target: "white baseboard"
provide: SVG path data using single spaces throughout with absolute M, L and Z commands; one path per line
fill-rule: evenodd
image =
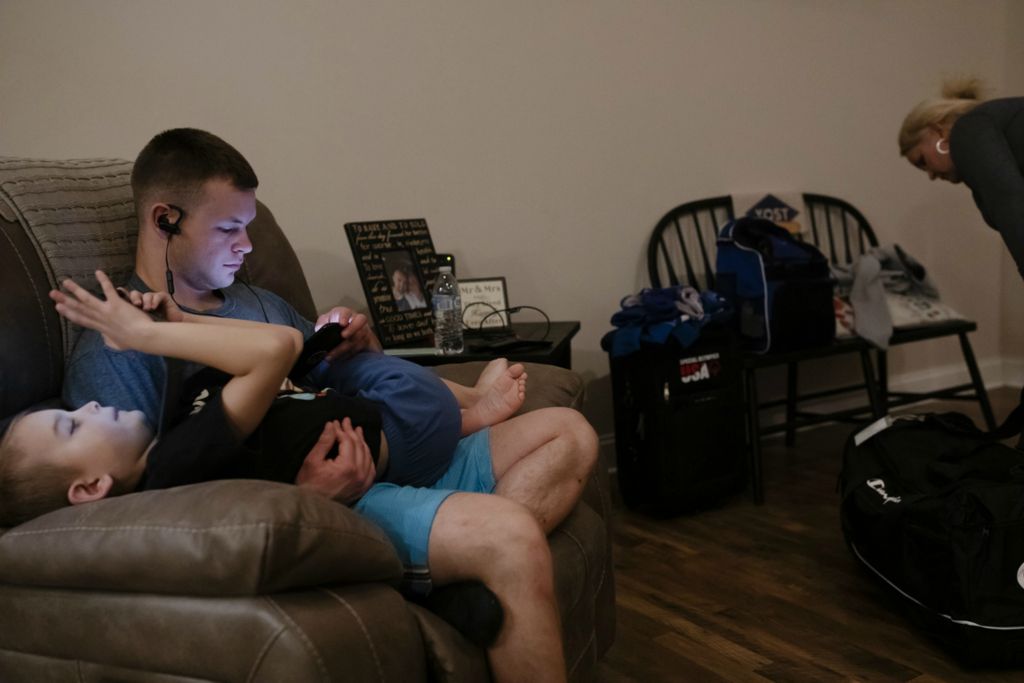
M 970 382 L 970 377 L 964 363 L 960 361 L 946 366 L 894 376 L 890 378 L 890 386 L 896 390 L 909 391 L 929 391 L 956 384 Z M 978 362 L 980 373 L 987 389 L 991 389 L 1005 385 L 1007 373 L 1007 360 L 998 357 L 983 360 Z M 1019 366 L 1024 370 L 1024 358 Z
M 1001 360 L 1001 370 L 1002 382 L 1001 386 L 1006 386 L 1016 388 L 1020 388 L 1024 383 L 1024 358 L 1016 357 L 1014 358 L 1005 358 Z
M 970 375 L 962 360 L 955 363 L 925 370 L 889 376 L 889 390 L 897 392 L 927 392 L 970 382 Z M 1007 382 L 1007 378 L 1011 378 L 1019 384 L 1024 375 L 1024 359 L 1015 359 L 1015 366 L 1011 366 L 1006 359 L 996 357 L 979 361 L 979 369 L 987 390 L 1009 385 L 1013 386 L 1012 382 Z M 856 392 L 845 396 L 820 400 L 812 403 L 807 403 L 804 407 L 823 412 L 832 412 L 864 405 L 867 397 Z M 762 426 L 780 424 L 784 421 L 784 407 L 780 407 L 762 413 L 761 422 Z

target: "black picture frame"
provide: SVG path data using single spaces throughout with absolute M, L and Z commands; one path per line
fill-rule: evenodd
M 426 220 L 421 218 L 346 223 L 344 226 L 377 335 L 385 348 L 396 348 L 433 345 L 433 317 L 429 290 L 437 275 L 437 258 Z M 400 297 L 395 285 L 395 272 L 403 273 L 406 282 L 418 284 L 419 293 Z

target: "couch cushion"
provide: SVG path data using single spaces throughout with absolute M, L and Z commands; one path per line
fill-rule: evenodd
M 251 595 L 329 583 L 367 581 L 398 581 L 403 569 L 392 546 L 379 528 L 344 506 L 290 485 L 250 480 L 226 480 L 157 491 L 148 491 L 58 510 L 7 531 L 0 538 L 0 582 L 23 585 L 187 595 Z
M 420 683 L 427 680 L 424 650 L 418 626 L 398 591 L 379 583 L 362 583 L 320 587 L 262 596 L 236 597 L 147 595 L 110 592 L 0 586 L 0 681 L 7 683 L 183 683 L 241 682 L 254 683 L 329 683 L 333 681 L 372 681 L 382 683 Z
M 34 283 L 36 290 L 41 292 L 43 305 L 51 308 L 45 297 L 45 288 L 54 287 L 66 277 L 73 277 L 89 290 L 99 291 L 92 274 L 98 268 L 103 268 L 116 283 L 125 282 L 133 269 L 138 227 L 130 185 L 132 162 L 116 159 L 46 160 L 0 157 L 0 218 L 20 225 L 33 245 L 35 253 L 23 257 L 28 260 L 42 259 L 48 284 Z M 61 320 L 64 354 L 69 352 L 81 330 L 66 320 Z

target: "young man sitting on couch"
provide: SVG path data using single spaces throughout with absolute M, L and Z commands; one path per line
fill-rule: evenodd
M 520 415 L 489 429 L 489 436 L 495 495 L 456 493 L 440 501 L 430 527 L 425 563 L 406 568 L 426 585 L 479 579 L 496 594 L 505 613 L 504 627 L 488 654 L 496 679 L 558 680 L 564 677 L 560 631 L 554 597 L 550 554 L 545 538 L 575 506 L 596 459 L 597 440 L 592 428 L 577 411 L 554 407 Z M 137 157 L 131 178 L 139 223 L 135 274 L 127 286 L 140 291 L 168 291 L 182 308 L 194 313 L 283 324 L 298 329 L 306 337 L 328 321 L 346 324 L 343 343 L 329 354 L 330 363 L 309 376 L 319 386 L 347 388 L 354 376 L 346 367 L 346 356 L 365 349 L 380 350 L 364 316 L 342 307 L 321 315 L 314 326 L 275 294 L 237 282 L 234 277 L 252 246 L 245 229 L 255 216 L 256 175 L 242 155 L 218 137 L 195 129 L 175 129 L 157 135 Z M 141 409 L 155 426 L 164 378 L 163 360 L 137 352 L 117 352 L 107 348 L 98 334 L 87 330 L 76 345 L 66 371 L 64 399 L 73 408 L 93 401 L 126 409 Z M 351 491 L 353 479 L 366 474 L 324 468 L 324 488 Z

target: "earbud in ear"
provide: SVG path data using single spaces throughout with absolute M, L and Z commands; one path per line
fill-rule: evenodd
M 156 221 L 158 228 L 170 235 L 176 235 L 181 233 L 181 229 L 180 224 L 185 216 L 185 212 L 182 208 L 169 203 L 168 207 L 172 210 L 177 212 L 177 219 L 172 223 L 167 214 L 158 216 Z
M 178 222 L 172 223 L 166 215 L 158 217 L 157 222 L 157 226 L 169 235 L 173 235 L 180 234 L 180 228 L 177 223 L 180 222 L 180 217 Z

